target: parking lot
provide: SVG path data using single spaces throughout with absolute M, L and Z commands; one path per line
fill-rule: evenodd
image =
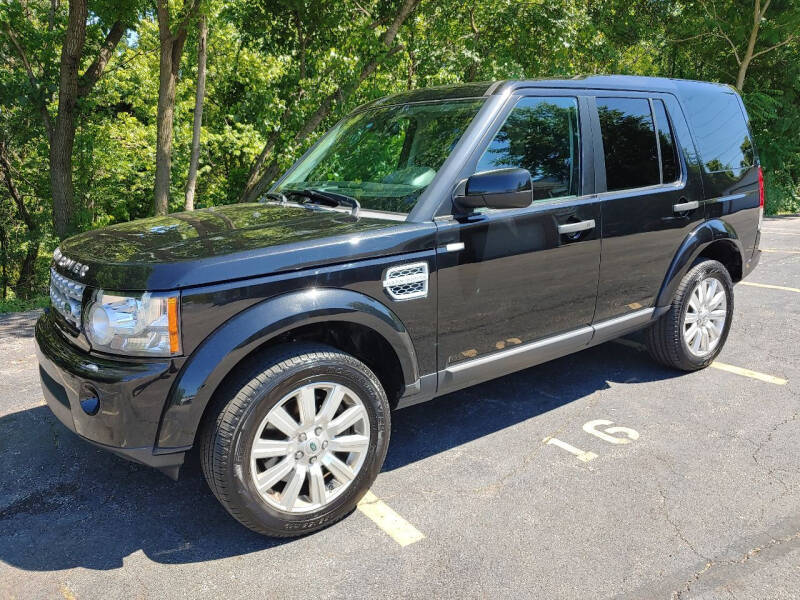
M 267 539 L 248 531 L 226 514 L 205 486 L 196 457 L 191 458 L 177 483 L 154 471 L 119 459 L 78 440 L 52 417 L 40 393 L 32 336 L 35 314 L 0 316 L 0 598 L 173 598 L 219 596 L 320 599 L 331 597 L 754 598 L 798 598 L 800 579 L 800 216 L 765 219 L 760 266 L 736 290 L 734 320 L 729 339 L 714 368 L 691 374 L 672 372 L 653 363 L 634 337 L 605 345 L 395 413 L 388 458 L 368 500 L 347 519 L 320 533 L 292 541 Z

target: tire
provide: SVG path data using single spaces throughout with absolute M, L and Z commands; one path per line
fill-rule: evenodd
M 290 537 L 307 534 L 331 525 L 350 513 L 377 477 L 386 455 L 390 432 L 390 408 L 384 389 L 372 371 L 354 357 L 328 346 L 296 343 L 273 348 L 249 361 L 219 390 L 201 429 L 201 458 L 204 475 L 214 495 L 231 515 L 248 528 L 267 536 Z M 294 469 L 265 489 L 264 485 L 290 467 Z M 359 419 L 336 435 L 331 432 L 354 419 Z M 340 403 L 332 417 L 326 414 L 337 398 Z M 357 450 L 335 451 L 357 443 Z M 288 423 L 283 415 L 289 415 L 294 423 Z M 338 418 L 349 410 L 344 420 Z
M 727 338 L 733 317 L 733 285 L 729 272 L 720 262 L 713 260 L 703 260 L 694 265 L 682 279 L 668 311 L 657 320 L 646 332 L 646 341 L 649 352 L 654 360 L 669 367 L 685 371 L 694 371 L 708 367 L 720 352 Z M 701 300 L 703 291 L 715 290 L 708 295 L 716 299 L 718 294 L 724 290 L 725 296 L 712 311 Z M 702 330 L 710 332 L 705 340 L 708 345 L 705 349 L 692 347 L 703 343 Z M 692 329 L 692 322 L 702 323 L 698 332 Z M 723 306 L 725 311 L 724 320 L 719 316 Z M 701 284 L 700 296 L 695 295 Z M 693 335 L 691 344 L 686 338 Z M 711 339 L 718 334 L 716 342 Z M 693 310 L 699 306 L 701 310 Z

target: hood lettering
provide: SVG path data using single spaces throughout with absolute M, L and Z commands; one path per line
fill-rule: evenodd
M 53 255 L 53 259 L 55 264 L 65 270 L 81 277 L 85 277 L 89 270 L 89 266 L 67 257 L 63 255 L 59 248 L 55 248 Z

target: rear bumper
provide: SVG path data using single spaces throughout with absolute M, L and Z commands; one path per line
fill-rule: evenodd
M 183 359 L 135 360 L 112 359 L 87 353 L 67 341 L 55 324 L 51 315 L 46 312 L 36 323 L 35 337 L 43 395 L 52 412 L 66 427 L 87 441 L 130 460 L 156 468 L 176 479 L 187 448 L 161 449 L 154 447 L 163 407 L 175 375 L 180 369 Z M 80 401 L 98 397 L 99 403 L 95 414 L 87 413 Z

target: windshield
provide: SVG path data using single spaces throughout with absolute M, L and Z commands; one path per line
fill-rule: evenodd
M 340 122 L 275 190 L 288 194 L 294 190 L 310 189 L 333 192 L 355 198 L 365 209 L 405 213 L 409 213 L 422 193 L 430 183 L 482 105 L 484 101 L 472 99 L 431 103 L 418 103 L 375 108 L 353 114 Z

